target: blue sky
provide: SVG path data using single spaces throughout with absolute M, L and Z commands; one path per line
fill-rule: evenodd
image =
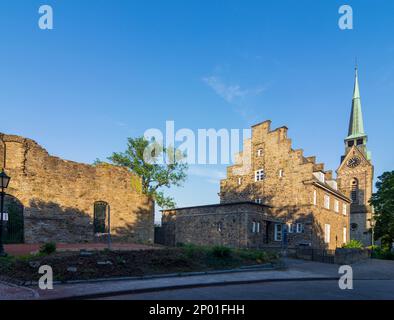
M 21 135 L 34 139 L 54 155 L 81 162 L 91 163 L 97 158 L 103 159 L 115 151 L 124 151 L 127 137 L 140 136 L 149 128 L 164 129 L 166 120 L 174 120 L 176 129 L 223 128 L 247 128 L 260 121 L 271 119 L 273 127 L 287 125 L 295 148 L 303 148 L 306 156 L 314 155 L 330 169 L 336 169 L 344 149 L 343 140 L 347 132 L 353 86 L 355 56 L 358 57 L 360 84 L 365 126 L 377 176 L 387 170 L 393 170 L 394 158 L 393 140 L 394 94 L 394 1 L 368 1 L 276 1 L 226 0 L 110 1 L 70 0 L 56 1 L 2 0 L 0 14 L 0 104 L 2 112 L 1 132 Z M 218 202 L 219 180 L 225 172 L 225 166 L 199 166 L 191 168 L 185 187 L 170 191 L 180 206 Z M 52 5 L 54 12 L 54 29 L 45 31 L 38 28 L 38 7 L 44 4 Z M 351 4 L 354 12 L 354 30 L 338 29 L 338 8 L 344 4 Z

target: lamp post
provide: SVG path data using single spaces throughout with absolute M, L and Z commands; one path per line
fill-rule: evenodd
M 1 191 L 0 218 L 0 256 L 6 256 L 6 253 L 4 252 L 3 239 L 3 229 L 4 209 L 4 203 L 5 193 L 4 191 L 8 186 L 10 179 L 10 177 L 4 172 L 3 168 L 0 174 L 0 185 Z
M 372 247 L 373 247 L 375 243 L 374 240 L 374 233 L 375 223 L 374 208 L 372 208 L 372 214 L 370 220 L 369 218 L 371 230 L 371 243 Z

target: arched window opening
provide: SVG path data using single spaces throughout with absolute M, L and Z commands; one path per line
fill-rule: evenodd
M 358 199 L 358 186 L 359 188 L 358 180 L 355 178 L 354 178 L 351 183 L 351 199 L 353 203 L 356 203 Z
M 94 233 L 106 233 L 107 231 L 107 226 L 106 222 L 107 218 L 108 203 L 107 203 L 103 201 L 99 201 L 94 203 Z

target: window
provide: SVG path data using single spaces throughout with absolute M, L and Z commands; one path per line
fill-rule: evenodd
M 358 181 L 356 178 L 352 180 L 351 187 L 351 199 L 353 203 L 356 203 L 358 199 Z
M 343 229 L 343 243 L 346 244 L 347 242 L 347 229 L 345 226 Z
M 252 233 L 256 233 L 256 223 L 254 220 L 252 223 Z
M 348 147 L 352 147 L 354 145 L 354 141 L 352 140 L 350 141 L 348 141 Z
M 242 179 L 240 176 L 238 179 L 238 185 L 241 185 L 242 183 Z
M 324 208 L 329 209 L 330 209 L 330 197 L 328 195 L 324 195 Z
M 260 233 L 260 222 L 257 222 L 256 227 L 257 234 L 258 233 Z
M 274 236 L 274 240 L 277 241 L 282 241 L 282 224 L 275 224 Z
M 222 231 L 222 224 L 220 221 L 217 225 L 217 231 L 220 232 Z
M 255 173 L 255 181 L 258 182 L 256 181 L 261 181 L 265 179 L 265 173 L 263 169 L 259 169 L 261 170 L 257 170 Z
M 347 206 L 345 202 L 343 205 L 343 212 L 342 210 L 343 215 L 345 215 L 346 217 L 347 213 Z
M 294 229 L 295 225 L 291 223 L 287 223 L 287 227 L 288 233 L 294 233 Z
M 296 232 L 299 233 L 303 233 L 304 231 L 304 225 L 301 223 L 297 223 L 296 226 Z
M 263 149 L 258 149 L 257 152 L 257 156 L 260 157 L 263 155 Z
M 106 226 L 106 219 L 108 207 L 108 203 L 101 201 L 99 201 L 94 203 L 94 233 L 104 233 L 108 232 Z
M 320 181 L 320 182 L 325 183 L 325 176 L 324 172 L 320 171 L 316 171 L 318 172 L 313 172 L 313 176 Z
M 279 177 L 282 178 L 284 177 L 284 174 L 283 169 L 280 169 L 279 172 Z
M 358 224 L 356 223 L 352 223 L 351 225 L 351 229 L 352 231 L 356 231 L 358 228 Z
M 362 145 L 363 143 L 363 139 L 357 139 L 357 145 Z
M 327 244 L 331 243 L 330 242 L 330 224 L 325 224 L 324 242 Z
M 256 199 L 255 198 L 255 203 L 260 204 L 262 203 L 262 199 L 260 198 Z
M 313 192 L 313 205 L 315 205 L 316 207 L 317 203 L 317 192 L 315 189 Z
M 338 213 L 339 211 L 339 201 L 336 199 L 334 199 L 334 211 Z

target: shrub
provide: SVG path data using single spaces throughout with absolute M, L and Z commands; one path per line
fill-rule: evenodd
M 374 246 L 370 249 L 372 249 L 372 258 L 378 259 L 393 260 L 394 260 L 394 253 L 392 253 L 389 247 L 385 246 L 381 247 L 377 246 Z
M 196 255 L 206 254 L 207 250 L 208 251 L 207 247 L 195 245 L 196 244 L 178 244 L 178 245 L 186 255 L 188 258 L 192 258 L 196 257 Z
M 231 249 L 227 247 L 221 246 L 214 246 L 211 251 L 213 255 L 214 256 L 218 258 L 227 258 L 231 256 Z
M 343 248 L 356 249 L 361 249 L 363 248 L 363 244 L 359 241 L 355 240 L 351 240 L 350 242 L 344 245 L 343 244 Z
M 40 248 L 40 253 L 49 255 L 55 252 L 56 252 L 56 243 L 52 242 L 50 242 L 43 244 Z

